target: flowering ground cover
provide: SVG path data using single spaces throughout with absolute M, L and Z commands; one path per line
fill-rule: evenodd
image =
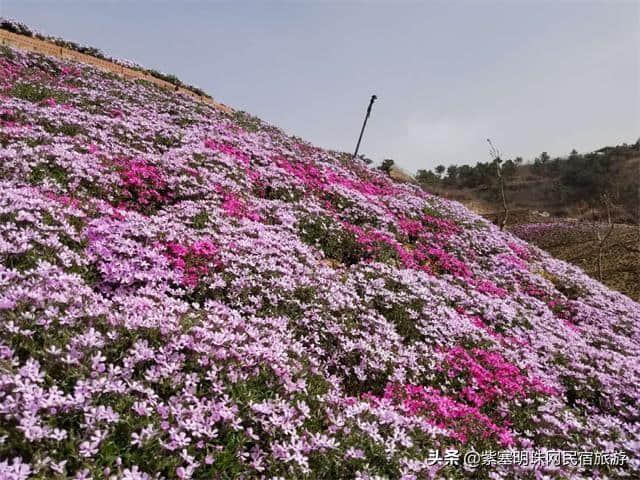
M 0 62 L 0 478 L 127 478 L 317 478 L 632 478 L 640 467 L 640 305 L 467 210 L 408 184 L 398 184 L 345 153 L 322 150 L 245 114 L 228 115 L 144 83 L 134 83 L 82 66 L 4 48 Z M 622 452 L 630 458 L 623 465 L 529 466 L 496 463 L 471 467 L 430 462 L 430 451 L 506 448 Z

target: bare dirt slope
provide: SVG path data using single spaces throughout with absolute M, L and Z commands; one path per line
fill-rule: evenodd
M 0 29 L 0 45 L 13 47 L 26 51 L 38 53 L 59 58 L 65 60 L 71 60 L 91 65 L 105 71 L 111 72 L 132 80 L 144 80 L 167 89 L 190 97 L 199 102 L 208 104 L 224 112 L 231 113 L 233 109 L 212 99 L 198 94 L 184 87 L 176 87 L 170 83 L 141 71 L 129 68 L 119 64 L 68 49 L 40 39 L 28 37 Z
M 598 279 L 598 270 L 597 265 L 598 251 L 597 230 L 604 232 L 608 225 L 585 222 L 569 222 L 556 219 L 545 222 L 520 224 L 509 228 L 513 233 L 547 251 L 557 258 L 577 265 L 594 278 Z M 640 300 L 640 227 L 635 225 L 616 224 L 611 235 L 605 245 L 604 249 L 601 281 L 610 287 L 623 293 L 636 301 Z

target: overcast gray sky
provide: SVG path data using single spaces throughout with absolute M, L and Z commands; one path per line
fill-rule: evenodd
M 114 56 L 132 59 L 144 65 L 176 75 L 184 81 L 201 87 L 220 101 L 254 114 L 322 147 L 353 151 L 370 94 L 379 95 L 360 151 L 377 161 L 390 157 L 407 170 L 488 160 L 487 137 L 491 137 L 506 157 L 522 156 L 529 159 L 546 150 L 552 155 L 565 155 L 574 147 L 583 153 L 610 144 L 635 141 L 640 134 L 640 1 L 479 1 L 417 2 L 399 1 L 351 2 L 305 1 L 290 2 L 144 1 L 56 1 L 0 0 L 0 15 L 15 18 L 45 32 L 99 48 Z

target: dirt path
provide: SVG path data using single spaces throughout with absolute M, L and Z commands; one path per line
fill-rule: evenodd
M 132 80 L 139 79 L 145 80 L 166 89 L 189 96 L 199 102 L 207 104 L 227 113 L 232 113 L 233 109 L 212 99 L 200 95 L 185 88 L 181 87 L 176 88 L 173 84 L 152 76 L 146 73 L 122 66 L 115 63 L 88 55 L 45 41 L 34 38 L 16 34 L 0 29 L 0 45 L 4 45 L 23 50 L 34 52 L 67 60 L 70 60 L 91 65 L 100 69 L 111 72 Z

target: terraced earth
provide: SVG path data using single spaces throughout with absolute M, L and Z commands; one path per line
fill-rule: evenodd
M 598 230 L 603 238 L 610 227 L 605 223 L 600 223 L 557 219 L 550 221 L 517 225 L 509 229 L 515 234 L 547 251 L 556 257 L 576 265 L 594 278 L 599 278 L 597 259 L 599 247 L 597 236 Z M 640 227 L 636 225 L 616 224 L 604 245 L 602 261 L 602 281 L 611 288 L 623 293 L 636 301 L 640 301 Z

